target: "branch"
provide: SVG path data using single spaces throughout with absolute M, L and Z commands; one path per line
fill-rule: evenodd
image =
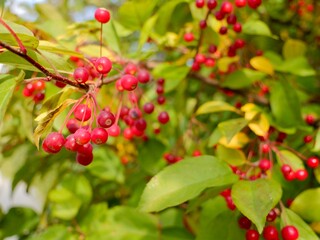
M 34 60 L 34 59 L 27 55 L 27 53 L 24 53 L 20 51 L 1 41 L 0 42 L 0 46 L 1 46 L 11 52 L 19 56 L 27 61 L 42 72 L 43 73 L 49 78 L 66 84 L 72 86 L 82 89 L 86 90 L 86 92 L 89 88 L 89 86 L 85 84 L 80 84 L 76 82 L 72 81 L 68 78 L 52 73 L 49 71 L 43 66 Z

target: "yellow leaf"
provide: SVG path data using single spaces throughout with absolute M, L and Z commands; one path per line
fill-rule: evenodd
M 199 107 L 196 113 L 197 115 L 210 113 L 224 111 L 232 111 L 237 113 L 241 112 L 238 109 L 231 105 L 225 102 L 221 101 L 210 101 L 205 103 Z
M 272 65 L 268 59 L 262 56 L 259 56 L 251 58 L 250 63 L 252 67 L 261 72 L 266 73 L 270 75 L 273 75 L 274 73 L 274 69 Z
M 227 141 L 227 139 L 226 137 L 222 137 L 219 141 L 220 144 L 228 148 L 239 149 L 245 146 L 249 141 L 249 139 L 247 135 L 241 132 L 239 132 L 230 140 L 232 141 Z
M 225 57 L 221 58 L 218 60 L 217 61 L 217 65 L 220 71 L 224 72 L 228 71 L 229 65 L 234 62 L 238 62 L 239 60 L 239 56 L 236 56 L 231 58 L 229 57 Z
M 55 118 L 65 109 L 70 105 L 75 103 L 78 100 L 68 99 L 55 108 L 49 111 L 42 113 L 34 120 L 38 122 L 38 124 L 34 132 L 34 138 L 35 144 L 39 150 L 39 143 L 41 135 L 45 133 L 46 131 L 50 129 L 52 125 Z
M 265 136 L 268 132 L 270 125 L 268 120 L 264 114 L 263 113 L 259 113 L 255 119 L 256 120 L 251 121 L 248 125 L 249 127 L 256 135 L 261 136 Z

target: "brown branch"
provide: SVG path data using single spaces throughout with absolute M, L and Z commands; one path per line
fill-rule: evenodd
M 82 89 L 86 90 L 86 92 L 89 88 L 89 86 L 85 84 L 80 84 L 76 82 L 70 80 L 70 79 L 63 76 L 57 75 L 49 71 L 43 66 L 37 62 L 26 53 L 24 53 L 20 51 L 1 41 L 0 42 L 0 46 L 1 46 L 11 52 L 19 56 L 27 61 L 43 73 L 50 78 L 55 80 L 66 84 L 72 86 Z

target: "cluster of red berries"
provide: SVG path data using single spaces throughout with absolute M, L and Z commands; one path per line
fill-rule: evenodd
M 296 2 L 295 2 L 291 0 L 290 1 L 289 9 L 294 12 L 301 16 L 305 13 L 308 12 L 312 13 L 314 10 L 314 5 L 312 3 L 308 3 L 304 0 L 299 0 Z
M 225 200 L 228 208 L 233 211 L 237 208 L 236 207 L 232 199 L 231 194 L 231 189 L 227 189 L 223 191 L 219 194 L 223 197 L 224 197 Z
M 36 80 L 26 84 L 22 92 L 25 97 L 29 97 L 33 99 L 35 103 L 41 102 L 45 97 L 45 90 L 46 84 L 44 80 Z

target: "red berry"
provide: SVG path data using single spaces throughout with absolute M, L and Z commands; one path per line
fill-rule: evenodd
M 107 142 L 108 136 L 108 132 L 103 128 L 98 128 L 100 127 L 93 129 L 91 133 L 91 138 L 92 142 L 99 145 L 99 144 L 103 144 Z
M 86 166 L 90 164 L 93 160 L 93 154 L 85 154 L 77 153 L 76 157 L 76 161 L 80 164 L 84 166 Z
M 85 155 L 89 155 L 92 154 L 93 150 L 93 148 L 92 144 L 88 142 L 89 143 L 87 143 L 83 145 L 79 145 L 78 149 L 77 147 L 77 152 Z
M 271 167 L 271 161 L 267 159 L 261 159 L 259 162 L 259 167 L 262 171 L 266 171 L 270 169 Z
M 90 76 L 88 69 L 83 67 L 79 67 L 77 68 L 76 68 L 73 74 L 74 79 L 79 83 L 85 83 L 89 78 L 89 74 Z
M 249 230 L 247 230 L 246 235 L 246 240 L 259 240 L 259 235 L 258 231 L 251 229 Z
M 76 143 L 79 145 L 83 145 L 87 143 L 91 140 L 91 135 L 89 131 L 83 128 L 79 128 L 74 134 L 75 140 L 76 138 Z
M 75 152 L 76 151 L 77 151 L 80 145 L 79 146 L 76 142 L 76 140 L 73 134 L 72 134 L 70 135 L 66 138 L 66 140 L 64 146 L 67 150 Z
M 276 209 L 272 209 L 268 214 L 266 218 L 267 221 L 269 222 L 273 222 L 277 217 L 278 216 L 276 211 L 274 210 Z
M 304 143 L 309 143 L 313 141 L 313 137 L 310 135 L 306 135 L 303 140 L 304 140 Z
M 292 170 L 291 166 L 287 164 L 283 164 L 281 168 L 281 172 L 285 175 L 285 174 L 289 174 Z
M 278 238 L 278 229 L 277 231 L 276 227 L 272 226 L 266 226 L 266 228 L 265 226 L 262 234 L 265 240 L 278 240 L 279 236 Z
M 124 71 L 126 74 L 133 75 L 137 72 L 137 67 L 136 65 L 132 63 L 128 63 L 125 68 Z
M 158 104 L 163 105 L 166 101 L 166 100 L 165 96 L 161 95 L 157 97 L 157 100 Z
M 176 163 L 176 158 L 173 154 L 167 153 L 164 155 L 164 159 L 168 162 L 167 163 L 171 164 Z
M 212 10 L 212 9 L 216 8 L 217 4 L 217 1 L 215 0 L 207 0 L 207 5 L 208 9 Z
M 258 8 L 261 4 L 262 0 L 248 0 L 248 3 L 249 7 L 250 7 L 254 9 Z
M 221 12 L 223 12 L 225 14 L 229 14 L 233 11 L 233 7 L 232 3 L 231 3 L 227 1 L 225 2 L 223 2 L 221 6 Z
M 164 85 L 165 81 L 165 79 L 161 78 L 160 77 L 157 81 L 157 84 L 160 85 Z
M 134 122 L 134 125 L 136 129 L 142 132 L 146 129 L 147 125 L 147 122 L 142 118 L 139 119 Z
M 96 10 L 94 15 L 96 20 L 101 23 L 105 24 L 105 23 L 109 22 L 110 18 L 110 13 L 107 9 L 103 8 L 100 8 L 96 9 Z
M 210 57 L 208 57 L 207 59 L 206 57 L 205 65 L 208 67 L 214 67 L 216 63 L 215 59 L 214 59 Z
M 225 15 L 222 11 L 217 11 L 215 14 L 215 16 L 216 20 L 220 21 L 220 20 L 224 19 Z
M 320 162 L 319 158 L 315 157 L 310 157 L 309 159 L 308 157 L 306 164 L 307 162 L 307 165 L 311 168 L 317 168 L 319 166 L 319 162 Z
M 66 125 L 66 126 L 70 133 L 73 133 L 77 131 L 80 127 L 80 126 L 77 120 L 75 119 L 69 119 Z
M 307 116 L 306 114 L 305 121 L 308 125 L 313 125 L 315 122 L 315 117 L 312 115 L 308 114 Z
M 32 91 L 25 87 L 23 90 L 23 92 L 22 92 L 25 97 L 29 97 L 32 96 L 33 92 Z
M 247 217 L 243 216 L 238 219 L 238 224 L 240 228 L 245 229 L 250 229 L 251 225 L 251 222 Z
M 245 6 L 246 4 L 246 0 L 236 0 L 235 2 L 236 6 L 240 8 Z
M 217 50 L 217 46 L 215 45 L 210 45 L 208 49 L 209 52 L 211 53 L 215 53 Z
M 187 42 L 192 42 L 194 40 L 194 36 L 193 33 L 185 33 L 184 36 L 184 40 Z
M 270 145 L 266 143 L 263 143 L 261 147 L 261 151 L 264 153 L 268 153 L 270 150 Z
M 33 99 L 35 102 L 36 103 L 40 102 L 41 101 L 45 98 L 45 94 L 43 93 L 36 93 L 33 97 Z
M 162 124 L 166 124 L 170 119 L 168 113 L 164 111 L 165 112 L 161 112 L 158 116 L 158 121 Z
M 91 110 L 87 105 L 83 104 L 79 104 L 75 109 L 74 111 L 74 115 L 77 120 L 82 121 L 86 121 L 90 119 L 91 117 Z
M 294 171 L 290 171 L 289 173 L 284 174 L 284 178 L 288 181 L 292 181 L 292 180 L 296 179 L 296 175 Z
M 206 59 L 205 55 L 204 55 L 200 53 L 198 53 L 195 57 L 195 61 L 200 64 L 205 63 Z
M 227 23 L 231 25 L 235 24 L 237 22 L 237 18 L 234 14 L 230 14 L 227 18 Z
M 108 128 L 112 126 L 114 124 L 115 120 L 115 116 L 109 111 L 104 111 L 104 110 L 100 112 L 97 118 L 97 121 L 99 125 L 100 126 L 104 128 Z
M 288 225 L 283 228 L 282 227 L 281 233 L 283 240 L 297 240 L 299 237 L 299 233 L 296 227 Z
M 199 26 L 201 29 L 205 29 L 207 26 L 206 20 L 200 20 L 199 25 Z
M 233 30 L 238 33 L 242 31 L 242 25 L 239 23 L 235 23 L 233 26 Z
M 205 5 L 205 1 L 203 0 L 196 0 L 195 3 L 197 8 L 201 8 Z
M 120 132 L 121 132 L 120 128 L 117 124 L 113 124 L 110 128 L 107 129 L 109 135 L 114 137 L 119 136 Z
M 137 78 L 140 83 L 145 83 L 149 82 L 150 78 L 150 75 L 148 71 L 146 70 L 140 70 L 138 73 Z
M 295 173 L 295 176 L 297 180 L 302 181 L 306 180 L 308 177 L 308 172 L 306 170 L 302 169 L 299 169 L 301 170 L 297 170 Z
M 156 89 L 156 93 L 159 95 L 164 93 L 164 87 L 162 85 L 158 85 Z
M 197 157 L 197 156 L 201 156 L 202 154 L 203 153 L 199 150 L 194 150 L 192 154 L 192 156 Z
M 261 50 L 257 50 L 256 52 L 256 56 L 261 56 L 265 53 Z
M 151 103 L 146 103 L 143 107 L 145 113 L 150 114 L 154 111 L 154 105 Z
M 122 76 L 121 81 L 121 85 L 123 88 L 124 89 L 128 91 L 132 91 L 137 87 L 138 83 L 138 79 L 132 75 L 126 74 Z
M 36 91 L 41 91 L 45 89 L 45 84 L 46 86 L 45 81 L 41 80 L 36 80 L 38 81 L 33 82 L 34 87 Z
M 98 58 L 95 62 L 95 67 L 98 72 L 102 74 L 106 74 L 110 72 L 112 68 L 112 62 L 108 59 L 110 58 L 104 57 L 100 57 L 102 58 Z
M 142 115 L 142 114 L 139 108 L 132 108 L 131 110 L 130 108 L 128 115 L 133 119 L 137 119 L 141 117 Z
M 64 145 L 65 141 L 65 140 L 64 136 L 60 133 L 56 132 L 52 132 L 44 139 L 43 144 L 43 150 L 49 153 L 56 153 L 60 151 Z

